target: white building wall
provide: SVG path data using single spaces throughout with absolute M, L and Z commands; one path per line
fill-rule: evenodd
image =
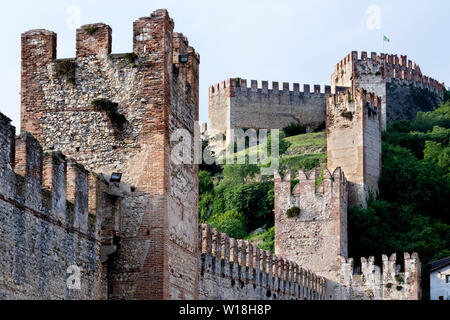
M 439 300 L 440 297 L 443 297 L 444 300 L 450 300 L 450 283 L 447 283 L 447 276 L 450 276 L 450 265 L 447 266 L 435 271 L 430 274 L 430 300 Z

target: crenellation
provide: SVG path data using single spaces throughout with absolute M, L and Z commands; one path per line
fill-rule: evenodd
M 216 230 L 212 230 L 209 226 L 204 224 L 199 227 L 202 235 L 202 243 L 199 261 L 199 268 L 202 272 L 200 276 L 201 299 L 253 299 L 257 300 L 288 299 L 293 299 L 297 300 L 310 299 L 320 300 L 324 299 L 326 279 L 311 273 L 306 274 L 300 278 L 300 267 L 295 263 L 284 258 L 273 255 L 267 251 L 259 249 L 256 245 L 248 241 L 238 240 L 230 238 Z M 209 250 L 205 244 L 205 239 L 210 235 L 213 243 L 215 239 L 229 239 L 234 258 L 231 263 L 217 251 Z M 308 288 L 311 294 L 306 297 L 299 288 Z M 212 265 L 212 269 L 208 267 L 208 263 Z
M 23 195 L 24 203 L 29 208 L 39 211 L 42 209 L 42 183 L 43 153 L 42 148 L 38 141 L 30 134 L 26 132 L 22 132 L 16 139 L 15 170 L 16 174 L 24 177 Z
M 355 273 L 353 259 L 349 259 L 341 258 L 341 264 L 340 277 L 342 285 L 342 293 L 344 297 L 350 300 L 417 300 L 421 298 L 420 281 L 420 262 L 417 253 L 412 254 L 404 253 L 404 271 L 398 268 L 396 254 L 392 254 L 388 260 L 387 254 L 382 256 L 382 267 L 375 265 L 375 257 L 372 256 L 367 259 L 363 257 L 361 259 L 361 269 L 360 273 Z
M 92 24 L 81 26 L 76 32 L 76 54 L 77 58 L 82 58 L 92 56 L 106 56 L 111 54 L 112 48 L 112 31 L 111 27 L 105 24 L 101 23 Z
M 331 86 L 327 85 L 322 86 L 320 85 L 313 85 L 313 92 L 311 92 L 311 85 L 307 84 L 303 84 L 303 90 L 300 90 L 300 84 L 296 83 L 292 83 L 282 82 L 280 87 L 280 83 L 275 81 L 271 83 L 271 87 L 269 87 L 269 81 L 261 81 L 260 83 L 256 80 L 250 80 L 238 78 L 230 78 L 213 85 L 209 87 L 209 93 L 213 95 L 219 94 L 222 92 L 227 91 L 231 88 L 235 90 L 237 89 L 240 93 L 256 92 L 261 95 L 265 94 L 269 94 L 281 96 L 286 95 L 288 92 L 290 95 L 298 93 L 303 94 L 316 94 L 321 95 L 331 93 Z M 249 81 L 250 87 L 248 84 Z

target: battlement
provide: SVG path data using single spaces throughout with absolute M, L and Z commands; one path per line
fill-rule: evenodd
M 441 83 L 434 79 L 423 75 L 419 66 L 414 61 L 414 63 L 405 55 L 386 54 L 373 52 L 368 56 L 367 52 L 361 52 L 359 56 L 357 50 L 350 53 L 336 65 L 334 73 L 332 77 L 332 81 L 336 85 L 345 85 L 340 82 L 346 73 L 354 73 L 356 78 L 363 74 L 373 73 L 382 77 L 383 79 L 391 81 L 403 81 L 402 83 L 426 89 L 437 93 L 442 97 L 445 91 L 445 83 Z
M 301 91 L 299 83 L 292 84 L 275 82 L 269 88 L 269 82 L 235 78 L 231 78 L 209 88 L 209 127 L 214 134 L 225 133 L 230 129 L 241 129 L 245 128 L 262 129 L 282 129 L 293 123 L 304 126 L 310 131 L 324 127 L 326 119 L 326 95 L 331 93 L 331 87 L 316 85 L 312 86 L 305 84 Z
M 347 185 L 347 181 L 344 172 L 342 172 L 341 168 L 336 168 L 332 175 L 326 167 L 320 176 L 317 176 L 317 170 L 314 169 L 306 173 L 302 170 L 298 171 L 295 177 L 295 179 L 299 181 L 292 190 L 292 195 L 298 195 L 302 194 L 306 195 L 321 194 L 327 194 L 335 188 L 340 188 L 338 190 L 345 192 Z M 275 173 L 274 179 L 275 183 L 291 183 L 291 174 L 289 171 L 282 179 L 279 173 Z
M 275 248 L 276 254 L 283 256 L 302 266 L 309 268 L 315 273 L 334 281 L 336 272 L 340 267 L 338 256 L 347 256 L 347 201 L 348 195 L 346 178 L 342 169 L 338 168 L 332 173 L 327 169 L 321 170 L 315 169 L 307 173 L 299 169 L 294 178 L 288 171 L 283 178 L 276 172 L 274 177 L 275 199 Z M 299 181 L 296 185 L 291 185 L 294 179 Z
M 174 22 L 169 16 L 167 10 L 163 9 L 154 11 L 150 16 L 141 18 L 134 22 L 133 51 L 137 56 L 138 61 L 146 58 L 144 57 L 152 58 L 154 51 L 155 45 L 162 46 L 161 40 L 165 41 L 172 40 L 177 43 L 183 41 L 186 45 L 186 50 L 180 54 L 186 54 L 192 59 L 196 59 L 199 64 L 200 57 L 193 47 L 189 46 L 186 37 L 181 34 L 174 33 L 166 36 L 166 38 L 161 39 L 156 35 L 163 29 L 173 30 L 174 26 Z M 112 47 L 112 30 L 110 26 L 103 23 L 95 23 L 82 26 L 76 30 L 76 59 L 91 57 L 95 57 L 100 58 L 110 56 Z M 57 55 L 57 34 L 51 31 L 43 29 L 36 29 L 22 33 L 22 60 L 45 63 L 55 59 Z
M 397 257 L 394 253 L 388 258 L 387 254 L 382 256 L 382 267 L 375 265 L 375 257 L 361 258 L 361 268 L 356 272 L 354 268 L 354 261 L 352 258 L 346 259 L 341 257 L 341 283 L 344 287 L 344 297 L 352 299 L 375 299 L 398 300 L 419 300 L 421 297 L 420 285 L 421 263 L 417 253 L 410 254 L 404 252 L 404 262 L 403 267 L 397 264 Z
M 328 115 L 332 115 L 332 109 L 344 109 L 349 108 L 355 111 L 355 107 L 349 107 L 356 103 L 361 106 L 367 107 L 371 109 L 380 111 L 379 108 L 381 108 L 382 98 L 377 96 L 373 93 L 370 93 L 363 89 L 357 89 L 353 94 L 350 90 L 342 91 L 327 97 L 327 101 Z
M 267 251 L 261 250 L 254 244 L 248 241 L 232 239 L 225 234 L 213 229 L 208 225 L 202 224 L 200 228 L 199 250 L 200 254 L 200 273 L 206 278 L 205 274 L 231 281 L 232 291 L 239 292 L 239 286 L 243 288 L 248 285 L 249 289 L 253 288 L 255 299 L 279 299 L 283 296 L 290 299 L 321 300 L 325 299 L 325 291 L 326 279 L 317 275 L 293 262 L 273 254 Z M 235 298 L 239 298 L 239 293 L 235 293 Z M 225 290 L 230 285 L 223 285 Z
M 16 139 L 14 135 L 15 129 L 10 124 L 10 120 L 4 116 L 0 114 L 0 136 L 2 140 L 2 149 L 0 153 L 0 161 L 1 165 L 0 178 L 3 182 L 0 188 L 0 195 L 3 200 L 25 209 L 40 218 L 53 223 L 73 232 L 99 240 L 101 217 L 99 205 L 99 201 L 108 188 L 107 183 L 102 181 L 96 174 L 86 171 L 83 166 L 57 152 L 43 153 L 42 148 L 36 139 L 29 133 L 23 131 Z
M 264 81 L 250 80 L 238 78 L 231 78 L 220 83 L 210 87 L 209 90 L 210 95 L 214 95 L 222 92 L 226 92 L 228 96 L 232 97 L 237 93 L 244 95 L 247 93 L 257 93 L 261 95 L 278 95 L 280 96 L 289 94 L 290 95 L 301 95 L 320 94 L 325 95 L 331 93 L 331 86 L 325 85 L 326 86 L 303 84 L 303 90 L 300 90 L 300 84 L 296 83 L 291 84 L 284 82 L 280 86 L 279 82 L 272 82 L 269 89 L 269 81 Z

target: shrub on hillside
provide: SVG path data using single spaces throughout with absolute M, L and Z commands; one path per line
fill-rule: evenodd
M 290 125 L 284 128 L 283 129 L 284 134 L 285 132 L 286 137 L 296 136 L 301 134 L 305 134 L 307 130 L 306 131 L 306 127 L 298 124 L 292 123 Z

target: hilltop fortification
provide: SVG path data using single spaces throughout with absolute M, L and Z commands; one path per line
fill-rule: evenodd
M 400 100 L 417 90 L 438 100 L 443 94 L 443 86 L 421 75 L 420 69 L 403 58 L 398 64 L 391 58 L 363 55 L 359 61 L 353 53 L 337 66 L 333 87 L 306 86 L 283 84 L 281 91 L 276 81 L 269 90 L 268 82 L 247 84 L 246 80 L 230 79 L 210 89 L 210 128 L 222 134 L 233 128 L 278 129 L 295 122 L 313 129 L 328 128 L 328 167 L 339 169 L 296 173 L 297 183 L 294 187 L 290 174 L 275 177 L 275 255 L 247 241 L 233 239 L 198 222 L 198 166 L 172 161 L 184 156 L 174 151 L 180 141 L 174 138 L 177 130 L 194 135 L 198 118 L 200 58 L 184 36 L 173 31 L 174 23 L 165 10 L 157 10 L 149 16 L 138 19 L 133 26 L 133 53 L 111 54 L 112 29 L 103 23 L 84 25 L 76 31 L 76 58 L 57 60 L 57 35 L 42 29 L 25 32 L 22 36 L 22 74 L 21 109 L 22 132 L 17 136 L 9 118 L 0 115 L 0 299 L 121 299 L 125 300 L 214 299 L 285 299 L 308 300 L 341 299 L 420 299 L 420 261 L 417 254 L 405 254 L 403 271 L 396 264 L 396 256 L 383 257 L 383 268 L 375 267 L 374 258 L 361 259 L 362 274 L 358 275 L 348 254 L 347 205 L 365 205 L 370 192 L 376 193 L 381 169 L 381 137 L 383 109 L 388 119 L 411 105 L 389 102 L 395 92 Z M 182 139 L 194 159 L 195 142 Z M 361 87 L 372 84 L 374 93 Z
M 398 120 L 414 120 L 418 111 L 430 111 L 438 105 L 442 101 L 445 90 L 445 85 L 422 74 L 420 67 L 414 63 L 405 55 L 397 56 L 399 55 L 379 54 L 372 52 L 369 57 L 367 52 L 362 51 L 359 57 L 357 51 L 353 51 L 337 64 L 331 78 L 332 87 L 345 87 L 352 88 L 353 94 L 357 90 L 364 89 L 374 94 L 382 99 L 382 128 L 385 129 L 388 123 Z
M 225 134 L 230 129 L 281 129 L 293 123 L 305 126 L 310 131 L 324 128 L 326 120 L 326 96 L 332 93 L 338 93 L 350 89 L 353 95 L 361 88 L 382 98 L 381 112 L 382 116 L 382 129 L 386 128 L 387 124 L 397 120 L 413 120 L 419 111 L 429 111 L 436 107 L 442 101 L 445 90 L 445 85 L 422 74 L 420 67 L 404 56 L 371 53 L 370 57 L 364 51 L 359 58 L 357 52 L 353 51 L 337 64 L 331 78 L 331 86 L 327 85 L 322 88 L 318 85 L 314 85 L 311 93 L 311 85 L 304 85 L 302 91 L 299 84 L 284 83 L 280 89 L 278 82 L 273 82 L 270 89 L 268 81 L 262 81 L 262 85 L 258 87 L 258 81 L 252 79 L 249 86 L 246 80 L 238 78 L 226 80 L 209 88 L 209 115 L 208 132 L 211 138 L 219 134 Z
M 229 79 L 209 88 L 209 133 L 212 138 L 218 134 L 226 134 L 229 129 L 281 129 L 292 123 L 297 123 L 308 127 L 312 130 L 325 127 L 326 111 L 326 95 L 331 93 L 331 86 L 326 86 L 314 85 L 311 92 L 311 85 L 303 85 L 302 91 L 298 83 L 291 84 L 283 83 L 281 89 L 278 82 L 273 82 L 270 89 L 268 81 L 263 81 L 258 88 L 258 81 L 251 79 L 249 88 L 246 79 L 236 79 Z

